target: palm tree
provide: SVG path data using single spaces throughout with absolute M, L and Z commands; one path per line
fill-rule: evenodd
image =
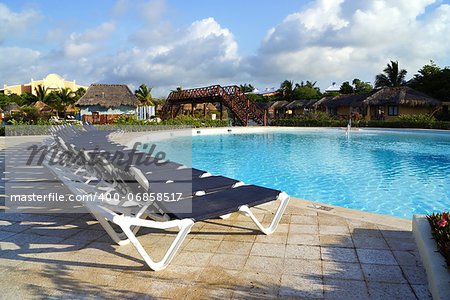
M 245 93 L 253 92 L 254 88 L 251 84 L 246 84 L 242 85 L 242 83 L 239 87 L 242 92 Z
M 36 97 L 37 101 L 41 101 L 45 103 L 47 101 L 48 97 L 48 88 L 44 88 L 42 85 L 38 85 L 35 89 Z
M 80 87 L 73 93 L 75 94 L 75 98 L 78 100 L 80 98 L 86 93 L 86 89 L 82 87 Z
M 151 92 L 152 88 L 147 87 L 146 84 L 141 84 L 139 88 L 140 89 L 135 90 L 135 96 L 140 100 L 142 104 L 152 106 L 154 105 L 152 98 Z
M 57 92 L 56 93 L 56 97 L 57 101 L 56 105 L 58 109 L 62 107 L 64 110 L 64 119 L 66 119 L 67 111 L 67 107 L 70 105 L 74 104 L 76 101 L 75 93 L 69 88 L 62 88 Z
M 383 87 L 393 87 L 400 86 L 405 84 L 405 79 L 407 72 L 407 71 L 403 69 L 399 69 L 398 61 L 390 61 L 390 64 L 388 63 L 386 68 L 383 70 L 384 74 L 378 74 L 375 79 L 375 86 L 376 88 Z
M 296 86 L 299 84 L 294 85 L 294 82 L 292 81 L 286 80 L 282 82 L 280 86 L 280 89 L 282 92 L 284 99 L 290 101 L 293 99 L 294 93 L 294 86 Z

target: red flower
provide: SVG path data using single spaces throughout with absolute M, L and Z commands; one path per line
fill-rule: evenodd
M 437 223 L 437 224 L 439 227 L 443 227 L 447 226 L 448 222 L 448 221 L 442 218 L 443 219 L 440 219 Z
M 445 212 L 443 213 L 442 214 L 442 219 L 449 219 L 449 213 Z

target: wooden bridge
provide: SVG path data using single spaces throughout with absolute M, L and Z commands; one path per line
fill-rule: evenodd
M 243 126 L 248 126 L 250 119 L 261 125 L 266 125 L 266 115 L 264 110 L 260 108 L 253 102 L 249 100 L 237 85 L 229 86 L 225 86 L 215 85 L 213 86 L 198 88 L 176 91 L 172 91 L 169 95 L 162 109 L 161 115 L 162 119 L 166 119 L 175 118 L 181 109 L 182 104 L 192 104 L 193 108 L 195 104 L 204 103 L 220 103 L 220 114 L 222 118 L 222 106 L 224 105 L 229 108 L 235 117 Z

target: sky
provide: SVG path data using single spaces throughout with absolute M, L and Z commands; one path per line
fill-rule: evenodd
M 57 73 L 65 78 L 87 86 L 93 83 L 127 83 L 133 90 L 143 83 L 153 88 L 152 96 L 163 97 L 177 87 L 189 88 L 219 84 L 225 85 L 249 83 L 259 88 L 278 87 L 283 80 L 314 81 L 323 90 L 333 82 L 340 83 L 358 78 L 373 83 L 375 75 L 381 72 L 390 60 L 399 61 L 400 67 L 406 69 L 410 78 L 424 65 L 432 60 L 441 67 L 450 66 L 450 0 L 277 0 L 96 0 L 61 1 L 57 0 L 0 0 L 0 86 L 25 83 L 32 79 L 41 79 L 50 73 Z

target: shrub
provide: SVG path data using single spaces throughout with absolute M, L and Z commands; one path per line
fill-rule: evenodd
M 321 112 L 313 113 L 293 118 L 285 119 L 279 119 L 272 121 L 271 125 L 276 126 L 290 126 L 295 127 L 299 126 L 310 127 L 341 127 L 347 125 L 347 121 L 343 120 L 339 120 L 328 115 L 328 114 Z
M 429 222 L 432 230 L 432 234 L 437 244 L 438 250 L 444 257 L 446 259 L 447 265 L 450 269 L 450 223 L 449 212 L 442 212 L 444 213 L 433 214 L 426 216 Z

